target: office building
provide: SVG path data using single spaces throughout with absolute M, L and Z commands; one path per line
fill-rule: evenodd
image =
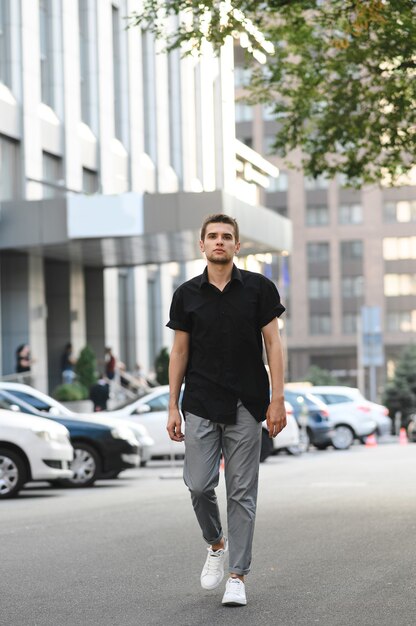
M 217 58 L 207 47 L 202 56 L 181 58 L 180 52 L 162 53 L 163 42 L 155 42 L 148 32 L 125 28 L 125 17 L 141 7 L 139 0 L 74 0 L 70 2 L 0 0 L 0 240 L 1 374 L 5 377 L 14 373 L 16 346 L 29 342 L 35 362 L 33 369 L 34 382 L 39 388 L 52 390 L 60 381 L 59 358 L 65 344 L 70 340 L 76 354 L 87 343 L 94 348 L 101 366 L 105 344 L 131 369 L 139 362 L 145 372 L 152 369 L 155 355 L 172 341 L 171 331 L 165 327 L 173 288 L 199 270 L 198 229 L 204 216 L 213 212 L 228 212 L 239 219 L 244 254 L 279 252 L 291 249 L 290 221 L 259 205 L 260 186 L 277 171 L 268 161 L 235 139 L 233 68 L 233 47 L 231 41 Z

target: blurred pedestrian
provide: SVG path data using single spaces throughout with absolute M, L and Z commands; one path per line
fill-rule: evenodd
M 185 441 L 184 480 L 190 491 L 193 507 L 204 538 L 208 545 L 208 554 L 200 578 L 202 588 L 211 590 L 218 587 L 224 575 L 224 562 L 229 553 L 229 577 L 222 601 L 223 605 L 243 605 L 247 604 L 244 579 L 250 568 L 255 517 L 262 428 L 261 423 L 266 416 L 270 437 L 275 437 L 286 425 L 283 389 L 283 355 L 277 320 L 284 310 L 274 283 L 260 274 L 238 269 L 232 262 L 240 247 L 237 221 L 227 215 L 217 214 L 206 219 L 201 230 L 200 250 L 206 255 L 207 266 L 202 274 L 184 283 L 174 292 L 168 326 L 175 331 L 169 369 L 170 400 L 167 430 L 172 441 Z M 223 455 L 227 495 L 228 539 L 224 536 L 215 490 L 218 485 L 221 455 Z M 179 399 L 184 376 L 185 384 L 182 406 L 186 423 L 185 436 L 182 432 Z M 272 393 L 271 400 L 268 376 L 262 358 L 263 339 L 266 350 L 271 378 Z
M 90 387 L 89 394 L 89 399 L 93 402 L 94 406 L 94 411 L 97 412 L 107 410 L 107 403 L 110 395 L 108 382 L 104 376 L 100 374 L 98 381 Z
M 27 373 L 31 372 L 31 367 L 34 362 L 31 356 L 30 347 L 28 344 L 20 344 L 16 350 L 16 373 Z
M 65 384 L 72 384 L 74 380 L 76 375 L 74 370 L 76 362 L 76 360 L 73 354 L 73 349 L 72 345 L 69 341 L 65 346 L 64 350 L 61 356 L 61 370 L 62 382 Z
M 112 347 L 105 347 L 105 375 L 108 380 L 113 380 L 115 376 L 116 360 L 112 352 Z

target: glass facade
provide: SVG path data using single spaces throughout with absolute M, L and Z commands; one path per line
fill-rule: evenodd
M 11 66 L 10 59 L 11 61 L 10 46 L 10 7 L 9 0 L 0 0 L 0 82 L 11 88 L 11 71 L 10 73 Z

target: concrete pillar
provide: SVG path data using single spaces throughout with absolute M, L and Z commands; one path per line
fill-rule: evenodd
M 47 338 L 47 311 L 45 291 L 45 282 L 43 258 L 35 255 L 30 255 L 28 259 L 29 278 L 28 285 L 29 311 L 29 334 L 33 357 L 37 360 L 33 367 L 33 377 L 32 384 L 37 388 L 45 392 L 48 390 L 48 354 L 47 347 L 48 343 Z
M 44 268 L 46 301 L 48 314 L 46 327 L 47 331 L 48 378 L 49 387 L 49 391 L 52 392 L 54 388 L 62 382 L 61 378 L 60 363 L 62 353 L 66 344 L 71 341 L 70 296 L 70 264 L 66 262 L 61 262 L 53 260 L 45 259 Z
M 104 309 L 105 331 L 105 344 L 112 348 L 114 356 L 118 359 L 120 352 L 120 335 L 119 312 L 119 293 L 118 268 L 110 268 L 104 270 Z
M 135 320 L 136 356 L 137 361 L 141 366 L 144 373 L 148 373 L 153 366 L 150 362 L 149 350 L 148 327 L 148 297 L 147 270 L 145 266 L 134 267 L 135 312 Z
M 85 315 L 86 343 L 92 348 L 96 355 L 99 369 L 103 366 L 105 342 L 104 302 L 104 281 L 103 270 L 99 268 L 85 267 L 84 272 L 85 298 Z
M 29 330 L 29 303 L 28 294 L 29 288 L 28 255 L 16 252 L 2 252 L 1 257 L 1 265 L 0 269 L 1 277 L 0 285 L 1 291 L 1 317 L 2 339 L 2 375 L 14 374 L 16 362 L 15 354 L 17 346 L 21 344 L 30 343 Z
M 83 268 L 81 264 L 73 262 L 70 266 L 70 323 L 71 327 L 70 336 L 70 340 L 73 345 L 74 354 L 77 354 L 87 344 L 86 323 L 85 287 Z

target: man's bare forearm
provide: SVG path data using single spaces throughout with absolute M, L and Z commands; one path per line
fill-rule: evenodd
M 284 364 L 283 351 L 281 339 L 277 324 L 277 320 L 268 327 L 266 327 L 267 331 L 263 333 L 270 375 L 271 383 L 272 400 L 282 400 L 284 397 Z
M 180 392 L 188 363 L 189 353 L 189 336 L 185 333 L 175 333 L 175 341 L 171 352 L 169 366 L 169 386 L 170 390 L 169 409 L 178 408 Z

